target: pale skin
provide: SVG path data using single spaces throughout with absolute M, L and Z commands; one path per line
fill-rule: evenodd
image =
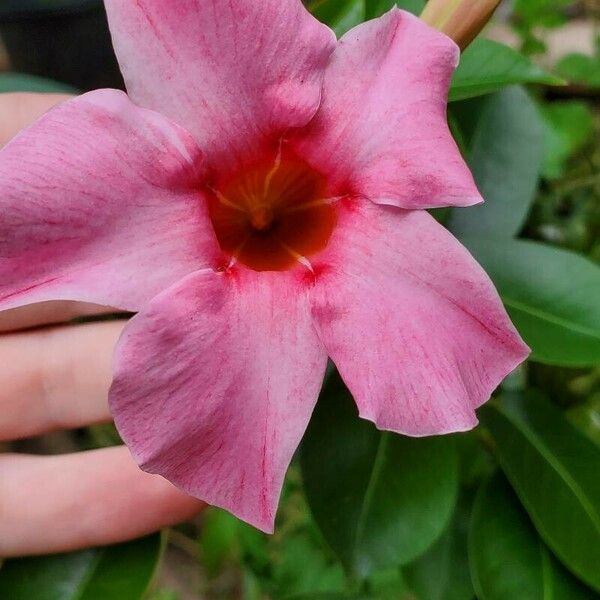
M 161 477 L 144 473 L 136 466 L 125 446 L 57 456 L 35 456 L 0 453 L 0 557 L 55 553 L 128 540 L 194 517 L 202 508 L 202 503 L 185 495 Z M 113 348 L 126 322 L 118 321 L 70 325 L 64 323 L 78 316 L 101 312 L 102 308 L 74 302 L 54 302 L 0 312 L 0 443 L 55 431 L 111 421 L 107 400 L 111 377 L 110 365 Z M 21 94 L 0 94 L 0 147 L 55 104 L 69 98 L 61 95 Z

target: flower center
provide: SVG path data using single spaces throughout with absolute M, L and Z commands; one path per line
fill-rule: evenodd
M 336 209 L 327 197 L 324 178 L 304 162 L 295 158 L 282 158 L 280 154 L 274 163 L 254 165 L 241 171 L 225 182 L 220 182 L 218 186 L 210 189 L 209 212 L 219 244 L 224 252 L 246 266 L 257 271 L 281 271 L 293 268 L 299 262 L 310 267 L 309 257 L 325 248 L 334 229 L 336 218 Z

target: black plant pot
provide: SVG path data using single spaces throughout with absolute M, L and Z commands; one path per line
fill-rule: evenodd
M 83 91 L 105 87 L 123 88 L 123 82 L 113 50 L 102 0 L 0 0 L 0 34 L 9 54 L 13 70 L 56 80 L 73 86 Z

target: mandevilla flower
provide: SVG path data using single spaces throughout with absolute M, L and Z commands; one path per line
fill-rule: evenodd
M 116 350 L 110 404 L 120 433 L 143 469 L 162 475 L 191 494 L 230 511 L 263 530 L 271 531 L 283 477 L 317 400 L 329 355 L 353 394 L 361 416 L 386 429 L 416 437 L 465 430 L 476 425 L 475 409 L 488 399 L 499 382 L 529 353 L 505 312 L 492 283 L 466 250 L 423 209 L 477 204 L 482 200 L 449 132 L 446 119 L 446 92 L 460 53 L 454 41 L 398 8 L 349 32 L 340 41 L 308 13 L 299 0 L 105 0 L 109 21 L 129 95 L 109 89 L 89 93 L 54 108 L 0 151 L 0 309 L 54 299 L 89 301 L 139 313 L 127 325 Z

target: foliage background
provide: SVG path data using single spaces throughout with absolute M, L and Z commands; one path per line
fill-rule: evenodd
M 0 598 L 14 600 L 88 600 L 289 599 L 492 600 L 583 599 L 600 597 L 600 129 L 600 4 L 595 0 L 516 0 L 503 3 L 491 28 L 468 49 L 453 83 L 449 113 L 450 125 L 488 203 L 479 208 L 437 211 L 435 216 L 460 238 L 492 276 L 516 325 L 534 351 L 530 361 L 506 380 L 493 401 L 479 411 L 481 426 L 467 434 L 416 440 L 379 432 L 368 422 L 359 421 L 348 392 L 332 370 L 299 454 L 288 474 L 275 536 L 266 537 L 223 512 L 209 509 L 198 521 L 130 544 L 60 556 L 5 561 L 0 571 Z M 103 85 L 122 86 L 109 46 L 102 9 L 95 0 L 5 0 L 0 8 L 0 34 L 10 58 L 0 58 L 0 64 L 17 72 L 0 73 L 0 91 L 86 90 Z M 394 3 L 389 0 L 315 0 L 306 5 L 340 34 L 363 19 L 379 15 Z M 64 451 L 119 443 L 112 427 L 96 427 L 15 445 L 17 450 Z M 574 46 L 586 35 L 591 42 L 584 53 L 561 47 L 569 32 Z M 419 13 L 423 0 L 401 0 L 400 7 Z

